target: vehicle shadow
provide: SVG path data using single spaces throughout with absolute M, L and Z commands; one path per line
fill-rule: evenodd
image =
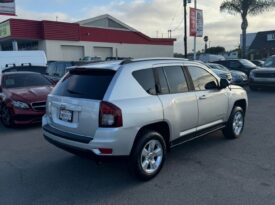
M 99 165 L 93 161 L 66 153 L 50 146 L 51 156 L 41 156 L 40 161 L 33 166 L 23 168 L 17 167 L 15 173 L 11 172 L 7 173 L 3 178 L 3 184 L 9 183 L 21 190 L 19 196 L 23 197 L 23 203 L 27 204 L 31 201 L 33 196 L 39 196 L 35 202 L 36 204 L 50 203 L 52 204 L 60 202 L 60 199 L 67 201 L 68 204 L 97 203 L 102 203 L 106 197 L 109 199 L 115 199 L 121 196 L 123 192 L 142 187 L 146 187 L 159 182 L 158 177 L 165 179 L 171 172 L 174 162 L 178 165 L 192 162 L 198 164 L 202 163 L 198 160 L 194 160 L 194 156 L 196 152 L 201 152 L 226 143 L 220 132 L 218 132 L 185 144 L 173 149 L 168 155 L 167 162 L 159 176 L 152 180 L 146 183 L 141 182 L 128 173 L 128 163 L 124 160 L 117 160 L 114 162 L 105 162 Z M 19 179 L 14 182 L 11 178 Z M 178 172 L 181 170 L 174 170 Z M 46 151 L 49 152 L 48 148 Z
M 8 128 L 3 126 L 3 125 L 0 121 L 0 134 L 3 133 L 12 133 L 20 131 L 24 131 L 36 129 L 41 128 L 41 123 L 38 123 L 30 125 L 19 125 Z

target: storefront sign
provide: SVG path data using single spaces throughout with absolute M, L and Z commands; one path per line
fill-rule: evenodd
M 0 39 L 3 38 L 7 37 L 11 35 L 10 22 L 8 21 L 5 22 L 0 24 Z
M 268 34 L 267 37 L 267 41 L 275 41 L 275 33 L 271 34 Z
M 0 15 L 15 15 L 15 0 L 0 0 Z
M 203 37 L 203 29 L 204 25 L 203 18 L 203 11 L 198 9 L 190 8 L 190 36 Z

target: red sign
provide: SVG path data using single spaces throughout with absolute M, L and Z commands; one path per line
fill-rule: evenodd
M 202 37 L 203 35 L 203 11 L 198 9 L 192 8 L 190 8 L 190 36 L 197 37 Z
M 194 8 L 190 8 L 190 36 L 196 36 L 196 9 Z

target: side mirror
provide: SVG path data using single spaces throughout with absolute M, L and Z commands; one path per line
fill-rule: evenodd
M 229 85 L 229 83 L 227 79 L 222 79 L 224 78 L 220 79 L 220 89 L 223 89 L 228 87 Z
M 205 85 L 205 89 L 207 90 L 211 90 L 218 89 L 219 88 L 217 84 L 217 82 L 213 81 L 210 82 Z

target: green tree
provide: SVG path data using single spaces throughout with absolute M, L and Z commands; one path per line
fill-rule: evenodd
M 221 54 L 225 52 L 225 48 L 220 46 L 216 46 L 218 47 L 211 47 L 206 50 L 206 53 L 213 54 Z
M 248 23 L 247 16 L 250 15 L 257 15 L 269 10 L 273 7 L 275 7 L 275 0 L 224 0 L 220 6 L 220 10 L 221 12 L 225 11 L 233 15 L 240 14 L 242 21 L 241 27 L 242 31 L 242 37 L 243 35 L 242 42 L 242 58 L 246 58 L 246 31 L 248 27 Z

